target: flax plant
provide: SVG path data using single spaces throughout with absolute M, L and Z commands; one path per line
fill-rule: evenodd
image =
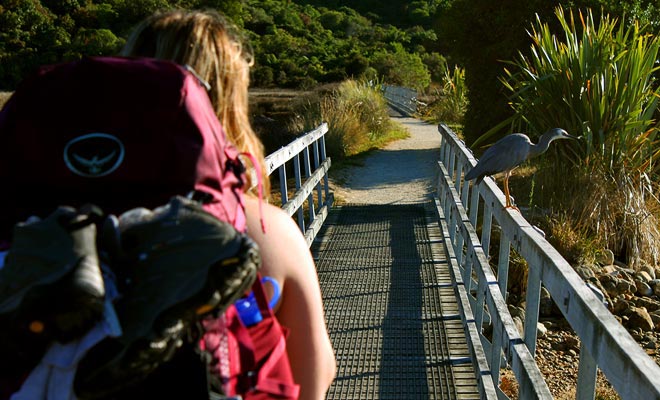
M 462 124 L 464 116 L 468 106 L 467 87 L 465 83 L 465 69 L 455 66 L 453 70 L 446 68 L 444 74 L 442 81 L 442 89 L 438 96 L 438 101 L 433 104 L 431 108 L 432 118 L 433 122 L 443 122 L 449 124 Z
M 653 75 L 657 71 L 660 42 L 657 37 L 644 33 L 644 28 L 635 23 L 624 25 L 604 14 L 596 24 L 591 10 L 579 12 L 577 22 L 572 10 L 566 14 L 560 7 L 555 11 L 561 30 L 561 34 L 554 34 L 548 24 L 538 18 L 530 34 L 532 41 L 530 56 L 520 54 L 518 60 L 511 62 L 502 81 L 511 94 L 511 103 L 516 115 L 506 122 L 540 136 L 549 127 L 561 127 L 573 134 L 583 136 L 578 145 L 563 143 L 554 147 L 543 160 L 537 175 L 538 183 L 553 200 L 544 203 L 569 211 L 581 229 L 586 227 L 606 245 L 632 264 L 642 259 L 656 263 L 660 254 L 658 222 L 658 201 L 654 195 L 660 166 L 656 160 L 660 153 L 660 139 L 657 120 L 653 119 L 658 107 L 659 91 Z

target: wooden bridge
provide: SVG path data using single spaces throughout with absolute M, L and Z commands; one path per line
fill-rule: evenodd
M 515 373 L 521 399 L 551 399 L 552 395 L 535 361 L 536 336 L 541 285 L 546 288 L 581 341 L 576 398 L 594 399 L 596 375 L 599 367 L 622 399 L 660 399 L 660 368 L 639 346 L 602 303 L 596 290 L 587 285 L 535 227 L 531 226 L 519 213 L 504 209 L 504 195 L 490 178 L 475 186 L 462 180 L 463 173 L 477 162 L 471 153 L 449 128 L 440 124 L 437 133 L 441 136 L 434 194 L 417 203 L 377 205 L 354 204 L 334 206 L 327 176 L 331 161 L 325 156 L 324 137 L 329 128 L 325 124 L 268 157 L 269 172 L 279 171 L 284 209 L 297 219 L 315 257 L 329 331 L 337 356 L 338 374 L 327 395 L 329 399 L 508 399 L 500 387 L 500 371 L 507 366 Z M 517 331 L 505 301 L 510 249 L 515 249 L 529 264 L 524 332 Z M 489 255 L 491 236 L 496 229 L 499 234 L 499 251 Z M 295 187 L 287 187 L 288 175 L 293 170 Z M 491 334 L 483 334 L 487 325 Z

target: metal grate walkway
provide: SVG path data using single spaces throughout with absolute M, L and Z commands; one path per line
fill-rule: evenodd
M 338 373 L 326 399 L 478 399 L 479 395 L 447 263 L 441 234 L 430 205 L 351 205 L 334 208 L 312 247 L 317 266 L 330 334 L 336 353 Z

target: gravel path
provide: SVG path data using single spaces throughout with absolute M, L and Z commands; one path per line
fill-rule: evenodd
M 437 164 L 440 141 L 440 135 L 436 125 L 429 124 L 413 118 L 392 118 L 403 126 L 410 132 L 410 138 L 393 142 L 384 149 L 375 151 L 364 159 L 363 165 L 345 169 L 341 171 L 341 184 L 333 183 L 333 190 L 340 201 L 356 204 L 400 204 L 421 203 L 427 201 L 433 190 L 432 186 L 437 172 Z

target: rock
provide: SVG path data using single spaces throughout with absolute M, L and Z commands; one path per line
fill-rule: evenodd
M 644 271 L 640 271 L 635 274 L 636 279 L 641 281 L 645 283 L 647 283 L 653 280 L 654 279 L 648 272 Z
M 654 324 L 649 314 L 645 308 L 641 307 L 632 307 L 630 315 L 628 315 L 628 320 L 626 326 L 630 329 L 636 330 L 640 330 L 643 332 L 652 331 L 654 328 Z
M 603 288 L 611 297 L 615 297 L 619 294 L 617 289 L 618 279 L 612 275 L 607 274 L 599 277 L 599 280 Z
M 538 323 L 537 326 L 537 338 L 541 338 L 545 337 L 547 333 L 547 329 L 545 325 L 542 323 Z
M 594 271 L 588 266 L 586 265 L 582 265 L 575 268 L 575 269 L 578 274 L 583 280 L 587 280 L 590 278 L 595 277 Z
M 637 290 L 635 285 L 627 280 L 621 279 L 617 282 L 616 289 L 619 294 L 634 294 Z
M 657 347 L 657 345 L 655 341 L 649 341 L 644 347 L 644 348 L 649 349 L 656 349 Z
M 568 336 L 565 338 L 565 342 L 564 342 L 568 348 L 571 348 L 577 350 L 579 347 L 579 341 L 577 337 L 572 336 Z
M 521 307 L 517 307 L 509 304 L 508 306 L 509 312 L 513 318 L 518 317 L 522 320 L 526 319 L 525 318 L 525 309 Z
M 565 345 L 562 343 L 557 341 L 553 341 L 551 344 L 551 349 L 555 351 L 564 351 L 565 349 Z
M 552 315 L 553 305 L 554 303 L 548 291 L 545 287 L 541 287 L 540 295 L 539 314 L 542 317 L 548 317 Z
M 646 283 L 638 280 L 639 281 L 635 281 L 636 291 L 636 293 L 642 296 L 649 296 L 653 294 L 653 291 L 650 286 Z
M 655 325 L 657 331 L 660 331 L 660 310 L 656 310 L 656 311 L 649 313 L 653 322 Z
M 655 270 L 655 268 L 650 266 L 646 264 L 645 264 L 640 267 L 640 272 L 644 272 L 649 275 L 651 281 L 652 280 L 657 278 L 657 276 Z
M 607 265 L 603 267 L 602 266 L 600 273 L 603 274 L 611 274 L 617 271 L 617 268 L 613 265 Z
M 635 341 L 639 343 L 640 342 L 644 340 L 644 336 L 642 330 L 638 328 L 632 329 L 629 328 L 629 332 Z M 624 320 L 624 323 L 627 327 L 628 321 L 627 316 Z
M 601 265 L 608 266 L 613 264 L 614 262 L 614 255 L 612 251 L 608 249 L 605 249 L 601 251 L 596 255 L 596 262 Z
M 658 326 L 660 323 L 660 310 L 656 310 L 656 311 L 649 313 L 652 320 L 655 325 Z
M 631 305 L 628 301 L 621 299 L 616 299 L 612 309 L 613 314 L 617 315 L 622 316 L 629 314 L 631 312 L 631 308 L 633 308 L 632 303 Z
M 649 297 L 639 297 L 635 299 L 635 305 L 639 307 L 643 307 L 646 308 L 649 313 L 652 313 L 660 309 L 660 301 L 655 300 Z
M 523 321 L 519 316 L 515 316 L 514 318 L 513 316 L 513 321 L 521 337 L 525 336 L 524 335 L 524 325 Z
M 631 268 L 625 264 L 619 261 L 615 261 L 614 264 L 616 267 L 617 271 L 624 275 L 628 278 L 630 278 L 634 275 L 635 271 Z

